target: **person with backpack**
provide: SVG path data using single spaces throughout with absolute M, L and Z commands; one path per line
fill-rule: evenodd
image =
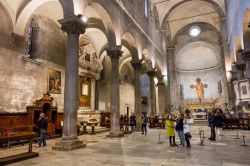
M 40 136 L 39 138 L 38 147 L 41 147 L 42 143 L 44 147 L 45 145 L 46 147 L 46 140 L 45 135 L 47 131 L 48 126 L 48 122 L 46 118 L 45 117 L 44 113 L 41 113 L 39 119 L 38 124 Z
M 140 134 L 144 134 L 147 135 L 147 128 L 148 118 L 146 114 L 143 114 L 142 117 L 141 121 L 142 119 L 142 133 Z

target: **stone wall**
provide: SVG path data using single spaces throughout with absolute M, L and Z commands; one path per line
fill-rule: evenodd
M 64 69 L 62 66 L 52 63 L 43 62 L 39 65 L 35 63 L 23 60 L 24 54 L 0 47 L 0 76 L 1 74 L 0 81 L 0 95 L 1 93 L 0 102 L 0 112 L 26 112 L 26 105 L 32 105 L 34 100 L 42 96 L 42 94 L 48 90 L 48 68 L 51 67 L 60 71 L 62 75 L 62 94 L 52 94 L 52 97 L 54 97 L 54 104 L 57 103 L 59 111 L 63 111 L 63 100 L 64 78 Z
M 61 71 L 61 90 L 62 88 L 61 94 L 52 94 L 55 100 L 54 104 L 58 106 L 59 111 L 63 112 L 64 82 L 64 75 L 65 53 L 66 47 L 65 42 L 66 36 L 62 33 L 58 27 L 49 20 L 38 16 L 39 26 L 38 33 L 36 37 L 37 41 L 37 47 L 34 47 L 35 55 L 34 59 L 28 60 L 24 60 L 27 44 L 27 38 L 15 35 L 14 38 L 11 34 L 12 28 L 8 16 L 4 10 L 0 10 L 1 19 L 0 32 L 0 78 L 0 112 L 26 112 L 26 105 L 32 105 L 34 100 L 38 99 L 44 93 L 48 91 L 48 69 L 51 68 Z

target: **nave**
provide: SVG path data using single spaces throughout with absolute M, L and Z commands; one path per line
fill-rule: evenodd
M 115 166 L 119 165 L 130 166 L 205 166 L 250 166 L 250 161 L 249 157 L 250 153 L 249 147 L 242 147 L 242 135 L 246 135 L 246 144 L 250 145 L 250 132 L 240 130 L 238 134 L 241 139 L 236 139 L 236 130 L 225 130 L 224 129 L 222 139 L 215 142 L 209 142 L 208 139 L 210 132 L 209 127 L 203 126 L 205 137 L 204 146 L 200 146 L 200 138 L 199 131 L 202 126 L 195 125 L 190 128 L 191 130 L 192 136 L 190 149 L 181 146 L 175 147 L 170 147 L 165 134 L 165 129 L 150 129 L 146 136 L 138 132 L 126 135 L 121 138 L 115 138 L 111 139 L 106 137 L 107 133 L 103 133 L 91 136 L 92 135 L 87 135 L 79 136 L 79 139 L 87 143 L 87 147 L 84 149 L 80 149 L 68 152 L 57 151 L 53 151 L 51 147 L 53 146 L 56 140 L 54 139 L 47 141 L 48 146 L 41 148 L 34 148 L 34 151 L 39 152 L 40 157 L 9 165 L 11 166 L 59 166 L 74 166 L 78 165 L 91 166 L 93 165 L 98 166 Z M 20 147 L 15 147 L 4 151 L 5 156 L 6 155 L 14 154 L 27 149 L 27 145 Z M 161 136 L 161 140 L 164 144 L 158 144 L 159 140 L 159 133 Z M 4 150 L 0 150 L 1 154 Z

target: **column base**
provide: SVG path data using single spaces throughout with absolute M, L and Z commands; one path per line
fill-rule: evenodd
M 124 133 L 120 131 L 112 131 L 106 136 L 112 138 L 123 137 L 124 135 Z
M 79 140 L 61 140 L 57 143 L 56 143 L 54 147 L 52 147 L 53 150 L 62 151 L 71 151 L 77 149 L 85 148 L 86 146 L 86 144 Z

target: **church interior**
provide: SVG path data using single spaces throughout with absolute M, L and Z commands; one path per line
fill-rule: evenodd
M 32 166 L 59 165 L 119 165 L 138 166 L 142 165 L 171 166 L 185 165 L 204 166 L 250 166 L 250 108 L 250 0 L 17 0 L 0 0 L 0 15 L 1 19 L 0 30 L 0 165 Z M 187 123 L 190 128 L 191 138 L 191 148 L 173 147 L 168 133 L 169 127 L 167 121 L 174 117 L 175 130 L 181 115 L 183 115 L 182 122 Z M 177 144 L 181 142 L 181 138 L 177 129 L 174 133 Z M 218 132 L 216 140 L 211 139 L 214 131 Z M 40 142 L 44 137 L 47 143 L 42 146 Z M 41 127 L 43 117 L 45 128 Z M 182 128 L 185 137 L 185 124 Z M 223 117 L 221 121 L 218 120 L 217 116 Z M 216 119 L 221 125 L 215 124 Z

